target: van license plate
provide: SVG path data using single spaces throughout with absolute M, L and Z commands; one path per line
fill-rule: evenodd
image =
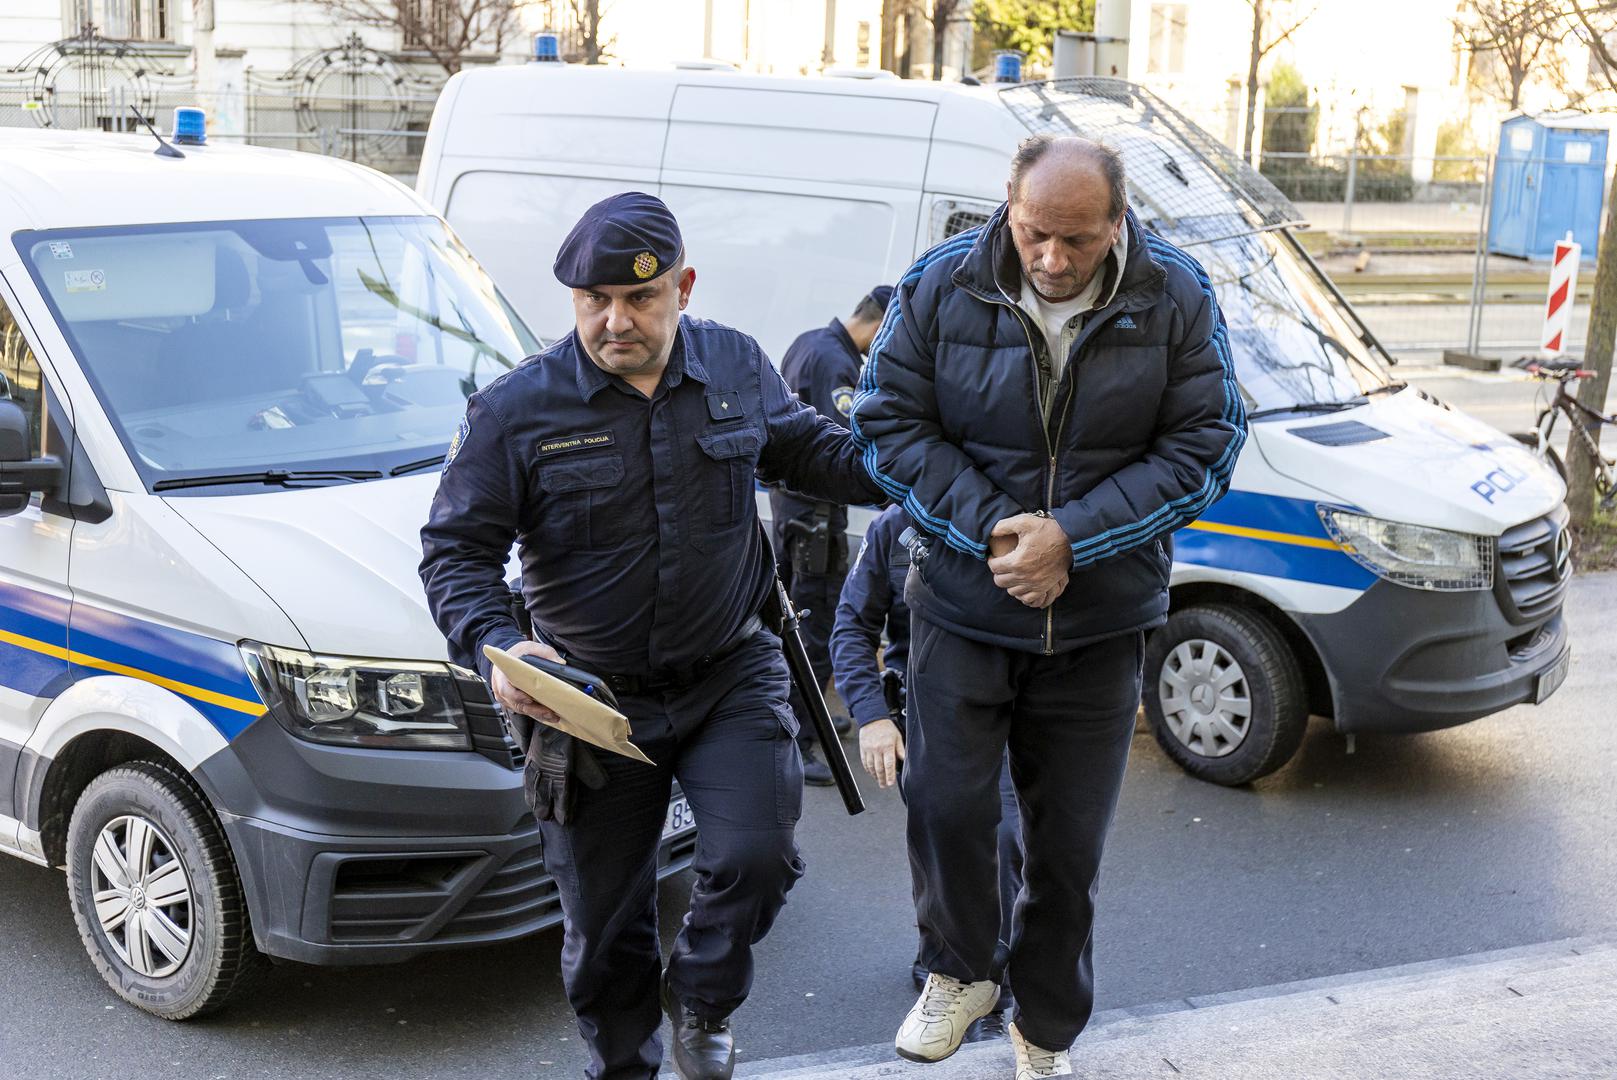
M 1534 704 L 1541 704 L 1551 696 L 1564 682 L 1569 672 L 1571 653 L 1571 648 L 1564 651 L 1551 668 L 1538 677 Z
M 694 816 L 686 799 L 682 798 L 675 798 L 669 805 L 662 837 L 666 839 L 684 832 L 694 827 L 695 823 Z

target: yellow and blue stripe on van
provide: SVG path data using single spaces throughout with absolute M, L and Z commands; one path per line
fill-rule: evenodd
M 1377 580 L 1374 574 L 1353 560 L 1326 531 L 1315 501 L 1232 490 L 1203 516 L 1176 534 L 1174 541 L 1174 561 L 1362 591 Z
M 0 685 L 34 697 L 53 698 L 78 680 L 106 674 L 122 675 L 163 687 L 186 699 L 227 739 L 232 739 L 267 710 L 248 677 L 237 645 L 82 604 L 70 606 L 67 599 L 0 581 Z

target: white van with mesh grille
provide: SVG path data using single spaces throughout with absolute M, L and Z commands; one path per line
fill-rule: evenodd
M 1109 142 L 1124 154 L 1132 206 L 1143 223 L 1203 263 L 1217 290 L 1252 428 L 1229 495 L 1175 537 L 1170 618 L 1148 644 L 1145 705 L 1160 745 L 1190 773 L 1219 783 L 1242 784 L 1282 766 L 1299 746 L 1310 714 L 1327 717 L 1341 733 L 1426 730 L 1466 722 L 1555 692 L 1572 657 L 1561 609 L 1570 570 L 1562 481 L 1513 440 L 1394 379 L 1391 359 L 1292 233 L 1302 222 L 1287 199 L 1206 133 L 1142 87 L 1109 78 L 984 87 L 878 78 L 750 76 L 724 70 L 635 70 L 541 64 L 462 71 L 439 99 L 425 145 L 417 191 L 440 209 L 541 335 L 569 332 L 570 301 L 549 270 L 558 243 L 587 205 L 632 188 L 661 195 L 677 215 L 701 282 L 692 311 L 745 329 L 777 359 L 794 336 L 848 310 L 872 282 L 897 280 L 926 248 L 985 220 L 1004 196 L 1009 157 L 1030 132 L 1076 133 Z

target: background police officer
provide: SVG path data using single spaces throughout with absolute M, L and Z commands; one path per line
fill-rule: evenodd
M 591 207 L 562 244 L 553 269 L 573 292 L 575 331 L 471 397 L 425 528 L 421 571 L 432 611 L 459 663 L 476 664 L 504 708 L 543 719 L 549 712 L 515 688 L 481 656 L 485 644 L 566 661 L 606 677 L 632 724 L 632 739 L 657 765 L 599 752 L 605 784 L 569 784 L 547 755 L 534 782 L 547 868 L 558 882 L 565 921 L 564 984 L 592 1058 L 587 1075 L 596 1080 L 642 1080 L 656 1075 L 661 1061 L 658 996 L 674 1022 L 674 1064 L 687 1079 L 731 1076 L 734 1054 L 727 1018 L 750 992 L 754 945 L 768 930 L 803 867 L 792 834 L 802 806 L 801 766 L 781 644 L 757 618 L 774 580 L 753 497 L 755 472 L 826 500 L 875 499 L 847 433 L 795 399 L 753 339 L 728 327 L 682 316 L 695 282 L 672 213 L 654 196 L 628 192 Z M 657 930 L 655 857 L 674 777 L 689 801 L 700 831 L 689 913 L 662 974 Z M 524 600 L 540 642 L 526 640 L 512 614 L 503 572 L 514 540 L 519 545 Z M 552 730 L 539 724 L 528 767 L 535 768 Z
M 911 545 L 922 544 L 901 508 L 889 507 L 871 523 L 840 595 L 830 646 L 835 683 L 859 727 L 859 750 L 863 767 L 883 788 L 902 783 L 902 762 L 905 757 L 903 676 L 909 661 L 910 613 L 902 595 L 911 562 Z M 1014 905 L 1022 883 L 1019 809 L 1007 759 L 1000 778 L 998 845 L 1000 939 L 990 977 L 998 983 L 1008 955 Z M 1014 1003 L 1004 987 L 994 1010 L 971 1025 L 963 1041 L 972 1042 L 1005 1036 L 1004 1012 Z M 920 958 L 928 954 L 927 927 L 919 925 L 921 940 L 912 974 L 917 990 L 922 990 L 929 973 Z M 880 651 L 884 629 L 888 646 Z
M 1018 1080 L 1071 1075 L 1068 1048 L 1088 1021 L 1093 1004 L 1092 927 L 1100 861 L 1123 779 L 1139 698 L 1144 632 L 1167 618 L 1171 532 L 1199 517 L 1228 487 L 1247 429 L 1225 329 L 1207 274 L 1192 258 L 1145 230 L 1129 209 L 1122 158 L 1084 138 L 1040 136 L 1023 141 L 1012 163 L 1006 201 L 985 223 L 930 250 L 903 278 L 865 369 L 852 423 L 875 476 L 933 542 L 906 582 L 912 617 L 905 789 L 918 918 L 933 934 L 928 983 L 894 1040 L 901 1056 L 934 1061 L 953 1052 L 972 1020 L 992 1008 L 999 991 L 991 973 L 998 936 L 993 818 L 1006 748 L 1022 812 L 1025 884 L 1014 916 L 1007 976 L 1017 1002 L 1011 1030 Z
M 775 548 L 793 605 L 806 613 L 799 631 L 811 663 L 822 684 L 831 671 L 828 645 L 838 598 L 848 567 L 847 504 L 813 499 L 776 486 L 770 494 Z M 847 426 L 860 369 L 892 294 L 892 286 L 883 285 L 870 290 L 847 319 L 833 318 L 826 326 L 807 331 L 795 339 L 782 359 L 781 374 L 798 398 L 841 426 Z M 807 783 L 825 786 L 833 782 L 829 768 L 813 751 L 813 729 L 802 700 L 794 690 L 792 704 L 798 718 Z M 838 717 L 838 730 L 846 732 L 846 722 Z

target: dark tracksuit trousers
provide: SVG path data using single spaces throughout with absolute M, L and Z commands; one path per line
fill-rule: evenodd
M 1021 890 L 1023 856 L 1020 834 L 1020 814 L 1007 751 L 1005 763 L 1001 770 L 998 784 L 1000 814 L 996 829 L 996 850 L 999 908 L 999 936 L 989 977 L 1003 983 L 1003 972 L 1008 960 L 1015 902 Z M 924 957 L 935 954 L 940 945 L 924 923 L 918 922 L 920 941 L 916 961 L 924 965 Z M 908 768 L 900 768 L 900 796 L 908 805 L 908 797 L 905 788 L 910 774 Z M 1009 991 L 1002 988 L 999 1009 L 1007 1008 L 1010 998 Z M 906 733 L 905 740 L 909 746 L 910 736 Z
M 1005 978 L 1016 999 L 1016 1023 L 1027 1040 L 1050 1050 L 1066 1050 L 1085 1026 L 1093 1008 L 1092 927 L 1102 849 L 1118 801 L 1139 699 L 1144 635 L 1135 632 L 1050 656 L 976 642 L 934 625 L 919 611 L 912 611 L 912 647 L 907 676 L 909 710 L 906 773 L 909 848 L 927 969 L 967 982 L 993 978 L 1000 919 L 995 822 L 1001 820 L 999 782 L 1006 750 L 1020 807 L 1024 882 L 1013 913 Z
M 609 781 L 597 791 L 578 784 L 574 816 L 568 825 L 541 822 L 546 866 L 558 883 L 567 926 L 561 961 L 565 989 L 591 1056 L 590 1080 L 644 1080 L 656 1076 L 661 1062 L 656 857 L 673 779 L 677 778 L 699 827 L 690 910 L 668 960 L 668 978 L 677 997 L 698 1017 L 725 1018 L 748 997 L 753 977 L 752 946 L 766 934 L 803 869 L 793 835 L 802 804 L 802 761 L 793 737 L 797 726 L 786 701 L 788 674 L 778 638 L 764 631 L 743 645 L 700 683 L 681 692 L 621 697 L 622 711 L 631 718 L 632 738 L 657 767 L 598 750 Z

